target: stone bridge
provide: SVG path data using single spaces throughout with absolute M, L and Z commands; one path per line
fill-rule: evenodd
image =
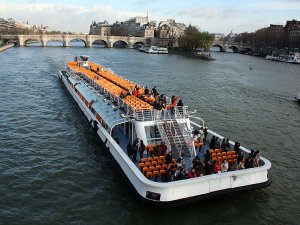
M 43 34 L 45 35 L 3 35 L 0 37 L 4 40 L 11 40 L 11 41 L 15 40 L 21 46 L 26 46 L 26 43 L 36 41 L 34 42 L 39 42 L 43 45 L 41 46 L 47 46 L 48 41 L 58 41 L 62 42 L 64 47 L 69 47 L 72 40 L 79 40 L 83 41 L 86 47 L 92 47 L 92 44 L 96 41 L 100 42 L 100 41 L 105 44 L 105 46 L 110 48 L 113 47 L 116 42 L 121 42 L 125 43 L 128 47 L 132 47 L 134 44 L 141 43 L 145 44 L 146 40 L 147 39 L 143 37 L 117 36 L 111 36 L 89 35 L 79 35 L 81 34 L 75 35 L 63 34 L 53 35 L 49 35 Z
M 245 45 L 241 43 L 237 42 L 225 42 L 217 41 L 215 40 L 212 45 L 214 47 L 219 47 L 220 51 L 222 52 L 226 52 L 228 48 L 233 50 L 233 52 L 250 52 L 255 50 L 255 46 L 249 45 Z

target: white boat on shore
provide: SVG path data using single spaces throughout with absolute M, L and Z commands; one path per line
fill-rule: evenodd
M 146 47 L 144 52 L 146 53 L 155 54 L 168 54 L 168 49 L 166 48 L 154 46 L 149 46 L 151 47 Z
M 291 53 L 287 55 L 288 54 L 272 55 L 274 54 L 270 55 L 267 55 L 266 58 L 268 60 L 283 62 L 287 63 L 300 64 L 300 53 L 298 52 L 294 53 Z
M 267 171 L 271 168 L 271 163 L 266 159 L 257 155 L 254 159 L 249 150 L 243 147 L 239 147 L 234 150 L 235 143 L 230 141 L 224 150 L 220 146 L 211 148 L 212 144 L 208 142 L 213 136 L 223 140 L 222 136 L 208 129 L 204 129 L 204 121 L 200 118 L 194 117 L 189 113 L 188 106 L 174 106 L 167 103 L 163 108 L 157 109 L 155 101 L 152 96 L 144 95 L 145 89 L 113 73 L 99 65 L 88 61 L 88 56 L 81 56 L 81 61 L 67 62 L 67 69 L 59 72 L 59 78 L 77 105 L 93 132 L 104 145 L 129 184 L 140 199 L 153 205 L 164 206 L 172 206 L 184 204 L 227 193 L 256 188 L 266 187 L 272 183 Z M 244 161 L 245 159 L 254 161 L 243 169 L 237 167 L 237 160 Z M 136 150 L 137 140 L 142 140 L 145 146 L 140 153 L 131 150 Z M 225 162 L 226 159 L 230 167 L 222 171 L 218 169 L 220 165 L 219 161 Z M 136 92 L 137 96 L 131 94 L 134 88 Z M 206 143 L 202 138 L 206 134 Z M 211 167 L 210 163 L 215 163 L 215 167 Z M 203 152 L 207 153 L 204 159 Z M 194 122 L 198 120 L 201 124 Z

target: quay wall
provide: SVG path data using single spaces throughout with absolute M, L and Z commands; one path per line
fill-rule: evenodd
M 0 52 L 4 51 L 12 47 L 14 47 L 14 44 L 8 44 L 0 47 Z

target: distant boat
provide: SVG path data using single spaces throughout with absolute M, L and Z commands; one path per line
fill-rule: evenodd
M 168 49 L 166 48 L 154 46 L 152 46 L 145 48 L 145 52 L 144 50 L 145 53 L 156 54 L 168 54 Z
M 268 60 L 283 62 L 288 63 L 300 64 L 300 53 L 298 52 L 294 53 L 286 54 L 275 55 L 271 54 L 273 55 L 267 55 L 266 58 Z

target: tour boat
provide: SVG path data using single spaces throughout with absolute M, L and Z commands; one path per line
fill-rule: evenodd
M 168 49 L 166 48 L 154 46 L 149 46 L 151 47 L 146 47 L 144 52 L 146 53 L 155 54 L 168 54 Z
M 66 62 L 66 70 L 59 71 L 59 78 L 83 115 L 91 130 L 111 155 L 121 173 L 140 199 L 153 205 L 160 206 L 175 206 L 197 201 L 220 195 L 249 189 L 265 187 L 271 184 L 271 179 L 268 175 L 268 171 L 271 167 L 271 163 L 265 158 L 260 156 L 256 167 L 241 169 L 236 169 L 221 172 L 205 174 L 198 172 L 191 177 L 186 179 L 185 170 L 188 174 L 198 159 L 203 162 L 203 153 L 206 152 L 210 162 L 223 160 L 227 160 L 231 165 L 236 165 L 238 156 L 234 150 L 234 142 L 228 142 L 230 149 L 215 148 L 210 149 L 209 142 L 213 136 L 217 137 L 222 140 L 222 136 L 205 127 L 204 121 L 188 110 L 188 106 L 177 106 L 168 102 L 160 109 L 156 108 L 154 98 L 150 95 L 144 95 L 146 89 L 126 79 L 95 63 L 88 61 L 88 56 L 81 56 L 73 61 Z M 136 144 L 141 139 L 145 146 L 145 151 L 132 155 L 132 143 Z M 239 154 L 246 158 L 251 151 L 241 146 Z M 203 137 L 203 131 L 206 136 L 204 142 L 199 137 Z M 178 169 L 183 176 L 178 179 Z M 162 152 L 163 146 L 166 151 Z
M 287 63 L 300 64 L 300 53 L 298 52 L 294 53 L 286 54 L 281 54 L 277 56 L 272 54 L 273 55 L 268 55 L 267 54 L 266 59 L 274 61 L 284 62 Z

